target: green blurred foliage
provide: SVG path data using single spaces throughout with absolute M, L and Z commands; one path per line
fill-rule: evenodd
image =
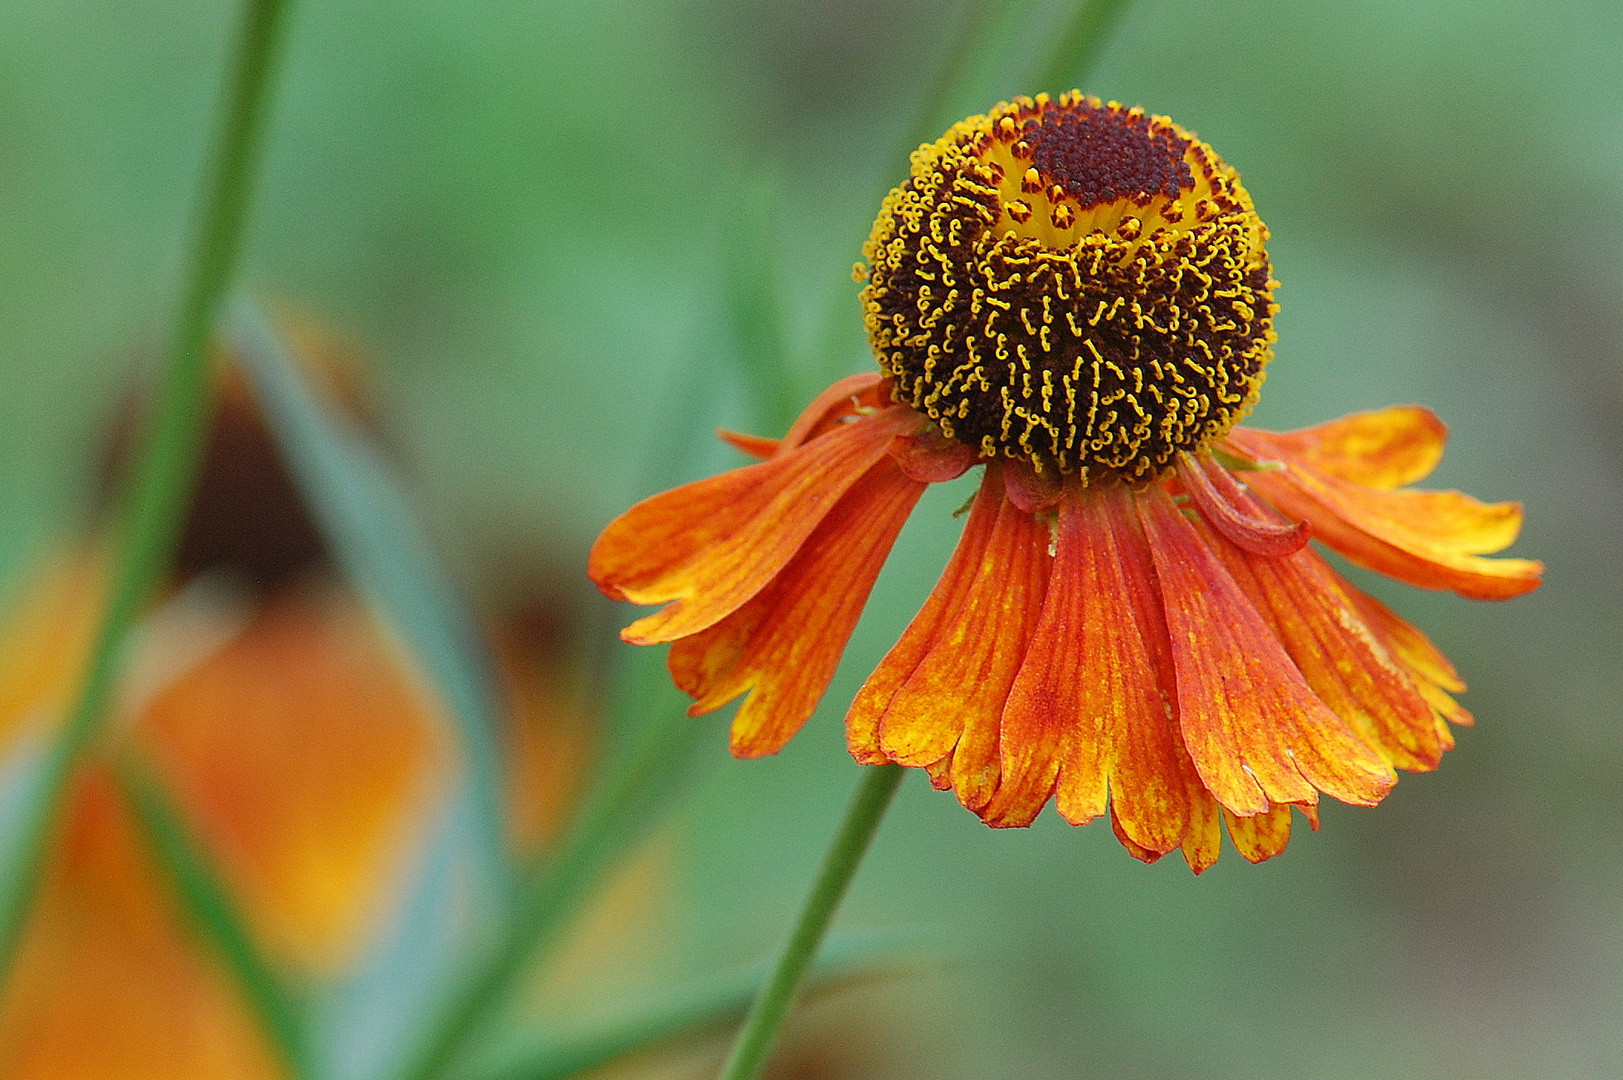
M 842 1020 L 809 1018 L 796 1038 L 859 1045 L 830 1075 L 1085 1077 L 1608 1077 L 1623 1072 L 1623 632 L 1623 111 L 1623 9 L 1612 3 L 1145 0 L 1129 10 L 1085 90 L 1162 111 L 1197 131 L 1239 169 L 1273 231 L 1281 340 L 1257 422 L 1285 427 L 1393 402 L 1426 402 L 1454 428 L 1439 483 L 1527 503 L 1524 552 L 1550 565 L 1544 589 L 1504 607 L 1370 584 L 1433 635 L 1473 685 L 1466 701 L 1480 719 L 1434 776 L 1408 777 L 1376 811 L 1326 806 L 1323 829 L 1259 868 L 1232 853 L 1197 880 L 1173 857 L 1149 869 L 1126 857 L 1103 824 L 1077 831 L 1046 815 L 1031 831 L 995 834 L 913 776 L 851 896 L 847 924 L 935 926 L 953 961 L 943 985 L 904 984 Z M 454 565 L 477 592 L 542 571 L 576 577 L 593 532 L 636 496 L 737 461 L 703 433 L 782 412 L 748 404 L 740 373 L 764 341 L 783 353 L 782 396 L 799 399 L 867 361 L 849 270 L 961 8 L 915 0 L 522 3 L 515 0 L 307 0 L 296 8 L 244 276 L 254 289 L 365 342 L 380 416 Z M 0 568 L 6 585 L 83 514 L 100 431 L 166 318 L 232 24 L 230 3 L 14 0 L 0 8 Z M 933 490 L 904 534 L 822 711 L 776 760 L 726 760 L 722 718 L 706 718 L 709 771 L 680 821 L 685 916 L 670 965 L 701 972 L 752 959 L 777 942 L 856 777 L 839 732 L 843 705 L 922 600 L 954 540 L 959 490 Z M 994 27 L 954 111 L 1025 91 L 1065 5 L 1023 0 Z M 738 302 L 782 304 L 774 323 L 737 318 Z

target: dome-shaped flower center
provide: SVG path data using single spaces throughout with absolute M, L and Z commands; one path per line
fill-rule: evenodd
M 895 379 L 896 398 L 929 415 L 949 438 L 1089 480 L 1147 480 L 1168 470 L 1180 451 L 1196 451 L 1227 432 L 1254 404 L 1275 336 L 1265 230 L 1235 172 L 1194 136 L 1165 119 L 1072 93 L 1054 103 L 1044 94 L 965 121 L 914 155 L 911 177 L 887 196 L 864 251 L 869 273 L 863 295 L 868 333 L 882 368 Z

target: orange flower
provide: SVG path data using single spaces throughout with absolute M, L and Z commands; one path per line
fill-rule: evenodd
M 1499 600 L 1537 587 L 1539 563 L 1483 557 L 1515 540 L 1521 507 L 1408 488 L 1438 463 L 1446 430 L 1428 410 L 1397 407 L 1284 434 L 1234 426 L 1255 402 L 1275 336 L 1266 231 L 1237 175 L 1206 145 L 1168 120 L 1074 93 L 1019 101 L 965 121 L 914 155 L 911 178 L 887 197 L 857 271 L 880 372 L 843 379 L 812 404 L 781 442 L 728 435 L 738 448 L 768 460 L 647 499 L 610 524 L 592 550 L 589 573 L 609 597 L 665 606 L 622 632 L 634 644 L 672 642 L 669 669 L 700 715 L 749 692 L 731 727 L 734 754 L 776 753 L 816 708 L 895 536 L 927 485 L 985 466 L 959 545 L 925 606 L 862 689 L 846 715 L 850 750 L 860 762 L 917 765 L 991 826 L 1027 826 L 1051 798 L 1067 821 L 1082 824 L 1107 811 L 1124 847 L 1147 862 L 1179 847 L 1197 873 L 1218 858 L 1221 818 L 1244 857 L 1258 862 L 1284 849 L 1294 803 L 1315 826 L 1319 793 L 1362 806 L 1380 802 L 1402 770 L 1431 770 L 1469 715 L 1452 700 L 1460 678 L 1420 632 L 1347 582 L 1307 545 L 1310 534 L 1357 564 L 1422 587 Z

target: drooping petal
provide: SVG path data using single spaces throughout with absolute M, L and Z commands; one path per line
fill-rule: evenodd
M 1350 585 L 1345 586 L 1367 623 L 1381 635 L 1390 650 L 1413 670 L 1445 690 L 1462 693 L 1467 687 L 1452 664 L 1422 632 L 1373 597 Z
M 890 406 L 891 402 L 886 379 L 880 372 L 862 372 L 839 379 L 821 393 L 803 410 L 779 444 L 777 454 L 784 455 L 826 433 L 850 418 Z
M 1188 831 L 1190 789 L 1199 783 L 1177 737 L 1173 715 L 1174 688 L 1172 662 L 1147 551 L 1132 519 L 1131 496 L 1124 484 L 1090 488 L 1069 484 L 1059 507 L 1054 570 L 1036 635 L 1004 710 L 1001 741 L 1002 783 L 983 815 L 993 825 L 1027 825 L 1056 790 L 1061 815 L 1080 825 L 1103 812 L 1110 792 L 1116 825 L 1138 846 L 1159 855 L 1179 845 Z
M 1380 490 L 1357 485 L 1293 460 L 1280 458 L 1285 467 L 1247 473 L 1247 483 L 1288 518 L 1310 521 L 1316 537 L 1357 564 L 1420 587 L 1451 590 L 1474 599 L 1505 599 L 1537 588 L 1543 565 L 1535 561 L 1511 558 L 1489 559 L 1481 555 L 1502 549 L 1514 540 L 1521 523 L 1521 507 L 1515 503 L 1484 504 L 1455 491 Z M 1255 459 L 1267 458 L 1272 451 L 1250 431 L 1231 431 L 1227 441 Z
M 1443 456 L 1448 429 L 1431 410 L 1418 406 L 1399 406 L 1376 411 L 1356 413 L 1316 426 L 1285 432 L 1274 432 L 1246 427 L 1235 428 L 1243 442 L 1255 450 L 1264 450 L 1266 460 L 1294 460 L 1327 475 L 1371 488 L 1392 489 L 1415 483 L 1431 473 Z
M 1191 871 L 1198 875 L 1217 861 L 1221 850 L 1222 816 L 1220 807 L 1209 791 L 1202 787 L 1191 801 L 1191 818 L 1188 832 L 1180 846 Z
M 669 667 L 678 686 L 696 698 L 690 715 L 711 712 L 747 691 L 751 692 L 732 724 L 732 751 L 741 758 L 775 753 L 805 724 L 824 692 L 894 540 L 926 486 L 910 479 L 883 454 L 827 515 L 773 581 L 721 621 L 672 645 Z
M 1213 550 L 1270 625 L 1314 692 L 1390 765 L 1414 771 L 1434 770 L 1444 750 L 1432 711 L 1409 676 L 1362 619 L 1352 598 L 1343 590 L 1341 579 L 1316 553 L 1308 549 L 1283 558 L 1267 559 L 1239 549 L 1202 523 L 1198 525 Z M 1271 513 L 1251 495 L 1240 493 L 1243 510 L 1258 516 Z
M 1306 546 L 1311 537 L 1311 529 L 1307 522 L 1287 523 L 1249 512 L 1243 497 L 1243 492 L 1222 466 L 1212 461 L 1197 463 L 1186 455 L 1181 455 L 1175 474 L 1208 524 L 1232 543 L 1254 554 L 1276 558 L 1290 555 Z
M 935 645 L 944 625 L 954 619 L 976 582 L 986 577 L 986 556 L 1003 500 L 996 463 L 987 468 L 958 544 L 926 602 L 856 695 L 846 717 L 848 750 L 862 764 L 883 764 L 897 759 L 900 763 L 923 765 L 939 761 L 949 754 L 962 731 L 962 723 L 927 723 L 915 730 L 899 715 L 887 736 L 893 749 L 888 751 L 881 746 L 881 725 L 893 700 Z
M 873 465 L 885 456 L 893 437 L 915 432 L 923 420 L 906 408 L 890 408 L 837 426 L 825 435 L 777 458 L 669 491 L 639 503 L 609 525 L 593 546 L 587 570 L 600 589 L 613 598 L 668 606 L 626 628 L 621 637 L 638 645 L 675 640 L 716 624 L 761 590 L 786 564 L 845 492 Z
M 1372 597 L 1343 581 L 1344 587 L 1371 629 L 1394 657 L 1405 666 L 1423 698 L 1437 716 L 1437 737 L 1445 750 L 1453 748 L 1454 740 L 1448 725 L 1473 726 L 1474 718 L 1450 696 L 1467 688 L 1453 666 L 1420 631 Z
M 1049 573 L 1047 527 L 1005 500 L 998 466 L 989 466 L 959 545 L 925 607 L 854 702 L 848 731 L 875 730 L 882 759 L 919 766 L 953 753 L 950 776 L 961 801 L 973 810 L 983 806 L 997 785 L 999 717 L 1041 610 Z
M 1271 630 L 1163 488 L 1153 486 L 1135 497 L 1159 578 L 1176 671 L 1179 719 L 1186 746 L 1205 785 L 1226 808 L 1244 817 L 1266 811 L 1272 802 L 1314 803 L 1319 790 L 1351 804 L 1375 805 L 1396 780 L 1388 766 L 1315 696 Z
M 1225 809 L 1223 814 L 1236 850 L 1251 863 L 1259 863 L 1282 853 L 1288 844 L 1291 824 L 1290 804 L 1275 804 L 1265 811 L 1249 817 L 1241 817 Z

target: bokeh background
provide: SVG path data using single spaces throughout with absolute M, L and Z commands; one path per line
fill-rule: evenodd
M 1615 1077 L 1623 1070 L 1623 279 L 1623 9 L 1614 3 L 1144 0 L 1127 7 L 1081 88 L 1174 116 L 1237 166 L 1272 232 L 1281 339 L 1256 423 L 1288 427 L 1395 402 L 1430 404 L 1453 428 L 1439 484 L 1527 504 L 1522 553 L 1547 561 L 1548 584 L 1511 605 L 1483 605 L 1353 577 L 1429 632 L 1465 675 L 1477 720 L 1436 774 L 1407 777 L 1376 811 L 1326 805 L 1321 832 L 1300 831 L 1283 857 L 1253 868 L 1232 852 L 1197 880 L 1176 856 L 1147 868 L 1124 855 L 1105 825 L 1073 830 L 1048 814 L 1029 831 L 998 833 L 910 776 L 840 918 L 845 927 L 918 928 L 940 961 L 924 973 L 813 1006 L 790 1034 L 805 1077 L 1423 1078 Z M 850 268 L 965 7 L 914 0 L 605 0 L 588 4 L 474 0 L 301 0 L 295 7 L 242 278 L 257 293 L 337 329 L 371 357 L 372 408 L 452 569 L 475 598 L 539 589 L 592 610 L 580 570 L 594 532 L 637 497 L 738 461 L 708 439 L 711 426 L 782 427 L 785 409 L 867 360 Z M 170 311 L 237 5 L 210 0 L 10 0 L 0 8 L 0 585 L 8 595 L 84 516 L 103 429 Z M 735 966 L 775 947 L 857 777 L 839 728 L 844 704 L 926 594 L 956 535 L 958 490 L 937 490 L 905 531 L 822 710 L 779 758 L 740 763 L 725 756 L 725 719 L 711 716 L 681 793 L 639 870 L 662 898 L 612 990 Z M 1016 0 L 986 30 L 940 124 L 1030 86 L 1068 5 Z M 570 954 L 577 975 L 628 950 L 613 931 Z M 692 1076 L 713 1049 L 645 1067 Z M 766 400 L 745 374 L 782 359 Z

